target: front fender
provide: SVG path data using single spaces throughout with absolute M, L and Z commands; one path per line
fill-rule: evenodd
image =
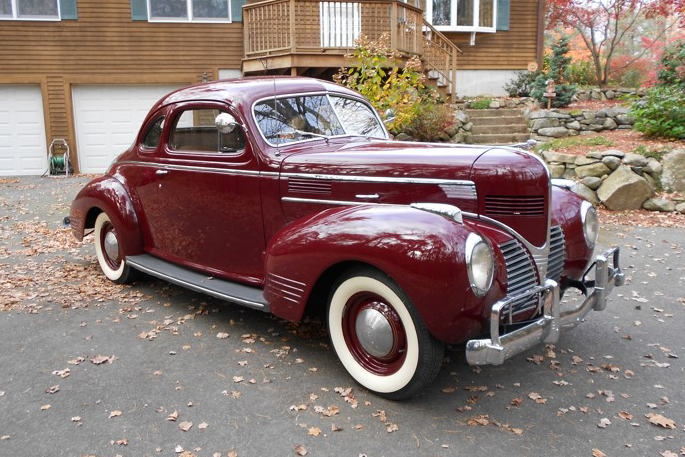
M 569 190 L 553 186 L 552 207 L 552 215 L 553 223 L 562 225 L 565 238 L 565 264 L 562 276 L 576 280 L 579 280 L 587 267 L 593 253 L 593 248 L 588 245 L 585 239 L 582 220 L 581 219 L 581 205 L 584 200 L 581 196 Z
M 386 273 L 408 294 L 431 333 L 442 342 L 456 343 L 480 332 L 482 325 L 482 305 L 490 297 L 476 298 L 471 291 L 465 266 L 464 248 L 466 239 L 472 228 L 435 214 L 405 206 L 374 206 L 369 205 L 328 209 L 311 217 L 294 221 L 274 236 L 267 249 L 265 295 L 270 304 L 270 311 L 280 317 L 291 320 L 301 319 L 313 287 L 325 272 L 347 261 L 368 264 Z
M 79 241 L 83 240 L 85 228 L 92 228 L 94 212 L 105 211 L 109 217 L 119 238 L 123 254 L 127 256 L 139 254 L 143 252 L 142 238 L 138 218 L 130 197 L 122 183 L 113 177 L 105 176 L 94 179 L 80 191 L 71 205 L 70 218 L 71 225 L 74 235 Z

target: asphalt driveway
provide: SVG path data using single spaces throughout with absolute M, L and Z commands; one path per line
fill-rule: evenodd
M 159 280 L 147 279 L 128 287 L 111 284 L 98 271 L 91 239 L 77 244 L 60 224 L 73 197 L 88 178 L 0 178 L 0 456 L 178 456 L 285 456 L 303 454 L 311 456 L 458 456 L 471 455 L 542 456 L 685 456 L 685 229 L 605 226 L 600 237 L 601 247 L 621 245 L 628 282 L 614 294 L 605 313 L 590 313 L 587 322 L 563 336 L 555 347 L 538 347 L 499 366 L 474 369 L 466 365 L 462 347 L 451 347 L 437 381 L 423 394 L 404 402 L 388 402 L 358 387 L 339 364 L 329 344 L 324 324 L 316 321 L 294 324 L 185 290 Z

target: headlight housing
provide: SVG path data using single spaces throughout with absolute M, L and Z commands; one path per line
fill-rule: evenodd
M 469 279 L 471 287 L 475 295 L 480 297 L 486 294 L 491 287 L 494 273 L 494 257 L 492 249 L 489 244 L 480 236 L 472 232 L 467 238 L 465 250 L 467 269 Z
M 587 201 L 583 201 L 580 208 L 581 214 L 581 220 L 583 224 L 583 231 L 586 242 L 590 248 L 594 248 L 597 239 L 599 226 L 597 213 L 592 204 Z

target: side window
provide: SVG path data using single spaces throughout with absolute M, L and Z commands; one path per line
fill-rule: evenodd
M 162 116 L 155 121 L 148 129 L 144 137 L 142 142 L 142 146 L 146 148 L 156 148 L 159 144 L 161 137 L 161 135 L 164 125 L 165 118 Z
M 170 148 L 175 151 L 186 152 L 215 153 L 236 153 L 245 149 L 245 138 L 241 128 L 237 126 L 227 133 L 223 133 L 215 126 L 215 120 L 222 111 L 217 109 L 201 108 L 199 109 L 189 109 L 182 112 L 177 117 L 171 131 L 169 142 Z

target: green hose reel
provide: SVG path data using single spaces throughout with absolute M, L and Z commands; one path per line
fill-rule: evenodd
M 66 175 L 73 174 L 74 170 L 70 163 L 69 159 L 70 149 L 68 143 L 63 139 L 55 139 L 50 143 L 49 154 L 49 175 Z M 56 150 L 58 147 L 59 151 Z

